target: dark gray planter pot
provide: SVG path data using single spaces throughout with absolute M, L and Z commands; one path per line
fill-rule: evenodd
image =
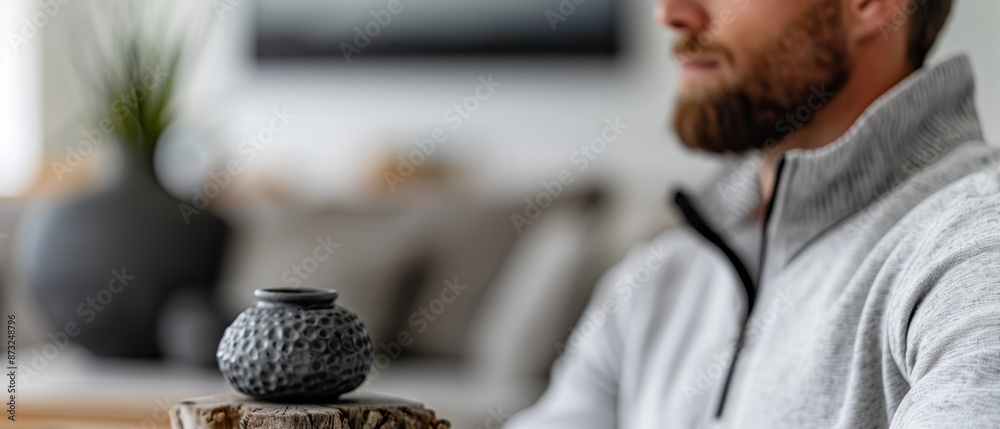
M 372 344 L 364 324 L 356 314 L 336 304 L 337 292 L 329 289 L 259 289 L 254 294 L 260 300 L 257 305 L 246 310 L 227 328 L 218 349 L 217 358 L 220 370 L 231 385 L 243 393 L 262 400 L 285 402 L 319 403 L 336 401 L 342 394 L 352 391 L 362 385 L 372 365 L 373 357 Z
M 127 160 L 123 171 L 106 186 L 84 196 L 49 203 L 34 209 L 25 236 L 24 262 L 29 291 L 49 320 L 51 333 L 67 333 L 70 338 L 99 356 L 134 358 L 159 358 L 176 350 L 163 350 L 164 338 L 170 331 L 159 326 L 165 311 L 175 316 L 191 309 L 167 309 L 168 304 L 177 293 L 196 294 L 210 300 L 214 297 L 229 229 L 222 220 L 205 211 L 185 221 L 177 206 L 182 202 L 166 192 L 156 180 L 147 158 L 133 156 Z M 226 323 L 220 320 L 217 328 L 205 326 L 205 331 L 220 330 Z M 71 331 L 66 327 L 71 323 L 78 328 Z M 216 310 L 208 318 L 217 317 L 220 312 Z M 214 300 L 206 306 L 216 308 Z M 210 348 L 207 353 L 210 360 L 213 352 Z

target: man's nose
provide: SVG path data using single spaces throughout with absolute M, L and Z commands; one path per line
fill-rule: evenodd
M 695 34 L 704 31 L 710 21 L 701 0 L 659 0 L 654 11 L 657 19 L 661 24 L 678 32 L 684 33 Z

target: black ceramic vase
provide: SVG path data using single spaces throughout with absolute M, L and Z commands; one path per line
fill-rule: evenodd
M 364 324 L 356 314 L 334 303 L 339 293 L 329 289 L 260 289 L 254 292 L 259 301 L 257 305 L 242 312 L 226 330 L 217 352 L 219 368 L 230 384 L 243 393 L 262 400 L 284 402 L 322 403 L 335 401 L 343 394 L 358 388 L 365 380 L 373 361 L 372 344 Z
M 159 358 L 176 351 L 163 349 L 161 319 L 178 292 L 213 298 L 230 229 L 222 220 L 205 211 L 196 216 L 185 217 L 178 209 L 182 202 L 165 191 L 155 177 L 150 157 L 127 152 L 122 171 L 103 186 L 88 194 L 35 207 L 27 218 L 25 270 L 31 293 L 50 322 L 49 329 L 63 333 L 98 356 L 134 358 Z M 211 362 L 216 336 L 206 353 Z M 218 321 L 219 335 L 226 322 Z M 216 329 L 204 325 L 202 331 Z

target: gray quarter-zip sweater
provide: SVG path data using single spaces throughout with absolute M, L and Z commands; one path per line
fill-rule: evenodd
M 969 59 L 960 55 L 930 69 L 920 69 L 874 102 L 843 137 L 820 149 L 788 151 L 780 164 L 774 196 L 765 219 L 759 218 L 758 157 L 743 158 L 701 194 L 675 199 L 691 226 L 671 231 L 636 249 L 605 277 L 568 341 L 568 351 L 555 367 L 551 386 L 538 403 L 507 422 L 510 429 L 550 428 L 893 428 L 1000 427 L 1000 151 L 984 145 L 973 99 L 974 85 Z

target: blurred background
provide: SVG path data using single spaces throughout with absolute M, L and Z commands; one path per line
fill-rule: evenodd
M 636 244 L 675 224 L 665 196 L 671 187 L 697 187 L 722 167 L 722 160 L 682 149 L 667 128 L 678 71 L 670 58 L 670 35 L 653 21 L 650 0 L 511 0 L 486 2 L 386 0 L 347 4 L 315 0 L 177 0 L 173 1 L 4 0 L 0 10 L 0 240 L 0 297 L 5 315 L 17 316 L 18 422 L 23 427 L 170 427 L 164 411 L 182 398 L 230 391 L 214 367 L 214 352 L 223 328 L 243 309 L 254 304 L 253 289 L 269 287 L 328 287 L 340 291 L 339 303 L 357 312 L 367 324 L 378 356 L 365 391 L 408 397 L 427 404 L 459 428 L 485 427 L 532 403 L 546 386 L 550 364 L 558 356 L 599 275 Z M 934 58 L 969 51 L 979 79 L 978 99 L 988 139 L 1000 134 L 1000 55 L 1000 33 L 988 31 L 1000 2 L 960 1 Z

